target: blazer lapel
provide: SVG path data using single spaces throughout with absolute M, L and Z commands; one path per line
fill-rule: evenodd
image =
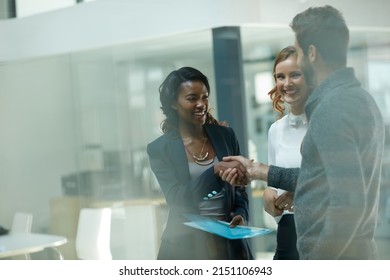
M 167 151 L 169 157 L 173 160 L 176 167 L 179 172 L 181 179 L 186 180 L 190 177 L 188 165 L 188 162 L 183 142 L 180 136 L 176 133 L 173 134 L 169 136 L 173 138 L 169 142 L 169 151 Z
M 222 158 L 225 156 L 230 154 L 227 148 L 225 139 L 215 132 L 217 131 L 213 129 L 212 130 L 210 126 L 206 125 L 204 127 L 206 133 L 210 140 L 216 154 L 219 161 L 222 161 Z

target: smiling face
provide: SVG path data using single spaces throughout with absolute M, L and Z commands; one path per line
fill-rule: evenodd
M 205 85 L 200 81 L 186 81 L 181 84 L 178 91 L 177 99 L 172 106 L 177 111 L 179 118 L 179 125 L 192 125 L 196 126 L 203 125 L 206 120 L 206 113 L 208 109 L 208 96 L 209 94 Z
M 302 114 L 304 109 L 304 105 L 308 96 L 308 89 L 305 80 L 305 78 L 297 63 L 297 57 L 293 55 L 284 60 L 278 63 L 275 68 L 275 77 L 276 85 L 277 89 L 280 93 L 284 102 L 288 103 L 292 112 L 297 115 Z

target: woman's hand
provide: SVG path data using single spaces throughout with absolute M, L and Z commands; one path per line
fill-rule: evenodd
M 233 228 L 237 226 L 238 225 L 245 225 L 245 223 L 244 219 L 241 215 L 237 215 L 233 217 L 232 221 L 231 221 L 229 226 L 231 227 L 229 228 Z
M 248 184 L 250 180 L 249 179 L 249 175 L 244 166 L 238 161 L 232 161 L 228 162 L 223 161 L 216 163 L 214 166 L 214 173 L 221 177 L 221 179 L 231 184 L 232 185 L 240 186 L 244 186 Z
M 243 186 L 247 185 L 250 180 L 248 176 L 248 182 L 242 182 L 239 178 L 239 174 L 237 169 L 235 168 L 229 168 L 224 171 L 220 171 L 219 175 L 223 181 L 225 181 L 229 183 L 230 185 L 235 186 Z
M 224 157 L 223 160 L 225 162 L 229 162 L 236 161 L 241 163 L 244 167 L 247 172 L 248 172 L 249 176 L 252 176 L 254 164 L 253 160 L 250 160 L 242 156 L 226 156 L 228 157 Z
M 282 194 L 275 200 L 275 207 L 276 207 L 281 210 L 287 210 L 291 212 L 293 212 L 294 193 L 292 192 L 286 192 Z
M 263 194 L 263 198 L 264 210 L 269 214 L 274 217 L 282 215 L 283 211 L 276 206 L 275 203 L 278 197 L 277 192 L 275 189 L 270 188 L 266 188 Z
M 233 161 L 238 161 L 244 166 L 248 173 L 249 178 L 252 180 L 258 180 L 267 181 L 268 177 L 269 166 L 260 162 L 255 162 L 242 156 L 230 156 L 222 158 L 224 159 L 222 160 L 228 162 Z

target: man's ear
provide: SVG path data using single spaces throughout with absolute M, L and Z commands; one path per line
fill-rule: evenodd
M 313 63 L 314 62 L 318 59 L 318 53 L 316 47 L 313 45 L 309 45 L 308 50 L 308 57 L 309 61 Z

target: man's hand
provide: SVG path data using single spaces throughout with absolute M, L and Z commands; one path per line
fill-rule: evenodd
M 253 160 L 250 160 L 242 156 L 226 156 L 228 157 L 224 157 L 223 160 L 225 162 L 229 162 L 236 161 L 241 163 L 248 172 L 250 176 L 251 174 L 251 172 L 250 172 L 253 167 Z
M 249 182 L 249 178 L 248 173 L 243 165 L 238 161 L 232 161 L 228 162 L 223 161 L 216 163 L 214 166 L 214 173 L 221 177 L 222 180 L 226 181 L 232 185 L 243 186 L 247 185 Z M 229 180 L 226 180 L 226 179 L 230 173 Z M 223 174 L 225 174 L 225 179 L 223 178 Z
M 224 157 L 223 160 L 225 162 L 237 161 L 241 163 L 245 168 L 247 172 L 250 179 L 252 180 L 259 179 L 257 180 L 267 181 L 268 175 L 269 166 L 259 162 L 260 163 L 256 163 L 252 160 L 246 158 L 242 156 L 227 156 L 229 157 Z M 229 176 L 225 173 L 225 177 Z

